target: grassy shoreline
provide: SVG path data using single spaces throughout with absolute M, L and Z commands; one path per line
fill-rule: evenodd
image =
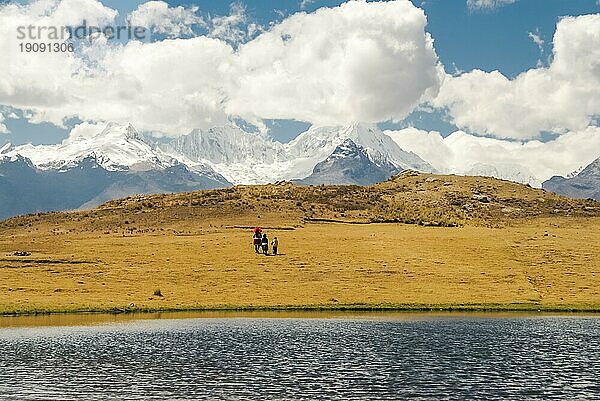
M 321 312 L 452 312 L 541 312 L 600 313 L 600 305 L 549 305 L 527 304 L 459 304 L 455 305 L 443 304 L 387 304 L 379 305 L 357 304 L 335 305 L 322 304 L 324 305 L 301 305 L 259 306 L 229 305 L 209 307 L 167 307 L 149 308 L 145 307 L 59 309 L 50 307 L 41 309 L 21 310 L 0 310 L 0 317 L 21 316 L 94 314 L 112 314 L 117 315 L 151 313 L 191 312 Z

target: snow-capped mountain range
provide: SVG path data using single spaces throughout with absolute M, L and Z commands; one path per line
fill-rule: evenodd
M 342 143 L 348 138 L 362 147 L 371 161 L 377 165 L 392 165 L 401 170 L 410 168 L 422 171 L 435 171 L 432 167 L 414 153 L 404 151 L 390 138 L 373 125 L 355 124 L 344 127 L 312 127 L 287 144 L 280 143 L 260 134 L 246 132 L 234 124 L 203 130 L 195 130 L 188 134 L 166 142 L 154 140 L 141 136 L 131 124 L 123 125 L 108 123 L 104 129 L 93 135 L 70 137 L 55 145 L 28 145 L 15 146 L 5 145 L 0 153 L 4 157 L 14 157 L 18 155 L 29 159 L 36 168 L 42 170 L 68 170 L 85 158 L 93 157 L 100 166 L 108 171 L 137 171 L 160 170 L 177 165 L 184 165 L 194 172 L 206 173 L 211 172 L 221 175 L 234 184 L 263 183 L 304 178 L 310 175 L 316 164 L 326 159 Z
M 354 124 L 346 126 L 312 127 L 288 143 L 277 142 L 264 135 L 247 132 L 233 124 L 202 130 L 198 129 L 180 137 L 166 140 L 142 135 L 130 124 L 109 123 L 102 129 L 90 134 L 74 135 L 55 145 L 4 145 L 0 149 L 0 218 L 22 213 L 94 206 L 112 198 L 135 194 L 183 191 L 223 187 L 235 184 L 255 184 L 289 180 L 305 185 L 328 184 L 355 184 L 366 185 L 381 181 L 402 170 L 412 169 L 424 172 L 437 172 L 430 164 L 414 153 L 403 150 L 394 139 L 371 124 Z M 490 176 L 526 183 L 538 183 L 531 173 L 517 166 L 476 164 L 465 174 Z
M 332 177 L 352 177 L 350 182 L 369 184 L 385 179 L 395 172 L 408 168 L 424 171 L 435 171 L 430 165 L 413 153 L 404 151 L 388 136 L 372 125 L 356 124 L 345 127 L 313 127 L 285 145 L 260 134 L 246 132 L 234 124 L 203 130 L 195 130 L 186 135 L 166 141 L 142 135 L 130 124 L 108 123 L 103 129 L 91 134 L 72 136 L 55 145 L 4 145 L 0 150 L 0 200 L 3 207 L 0 218 L 22 213 L 96 206 L 109 199 L 139 193 L 171 192 L 222 187 L 234 184 L 264 183 L 282 180 L 301 180 L 311 175 L 311 184 L 330 183 Z M 345 143 L 353 152 L 340 151 L 339 146 Z M 333 154 L 336 163 L 321 163 Z M 348 159 L 340 164 L 339 157 Z M 318 164 L 318 175 L 313 173 Z

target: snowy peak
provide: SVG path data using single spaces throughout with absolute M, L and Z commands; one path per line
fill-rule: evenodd
M 123 125 L 114 122 L 110 122 L 96 137 L 124 138 L 130 140 L 137 140 L 141 141 L 142 139 L 138 132 L 131 123 Z
M 367 149 L 362 146 L 357 144 L 352 139 L 348 138 L 338 145 L 329 157 L 317 165 L 317 166 L 326 164 L 328 162 L 332 162 L 336 160 L 350 160 L 361 161 L 364 163 L 371 163 L 387 171 L 394 172 L 400 170 L 392 163 L 385 160 L 379 160 L 379 164 L 371 158 Z
M 599 157 L 582 170 L 581 171 L 576 177 L 585 178 L 593 178 L 600 179 L 600 157 Z M 598 189 L 600 190 L 600 186 Z
M 331 155 L 321 162 L 316 165 L 313 172 L 334 164 L 339 160 L 371 162 L 366 149 L 356 143 L 352 140 L 348 138 L 335 148 Z
M 6 154 L 11 149 L 12 145 L 9 141 L 8 143 L 7 143 L 1 147 L 0 148 L 0 155 Z
M 178 162 L 152 145 L 144 141 L 141 136 L 131 124 L 108 123 L 105 128 L 97 133 L 69 137 L 60 144 L 54 145 L 43 145 L 35 146 L 30 144 L 16 147 L 8 153 L 13 154 L 19 154 L 28 158 L 39 168 L 44 170 L 55 169 L 64 169 L 74 165 L 84 158 L 93 157 L 101 166 L 110 171 L 131 170 L 144 171 L 154 169 L 163 169 L 174 165 Z
M 563 195 L 578 198 L 591 198 L 600 201 L 600 157 L 592 162 L 577 174 L 573 177 L 566 177 L 555 176 L 543 183 L 543 188 L 557 193 Z
M 203 166 L 208 166 L 234 184 L 265 183 L 290 178 L 286 173 L 289 169 L 288 157 L 284 145 L 274 141 L 260 134 L 247 132 L 235 125 L 230 124 L 209 129 L 196 129 L 186 135 L 173 139 L 170 143 L 158 145 L 166 154 L 189 166 L 194 170 Z
M 372 144 L 372 138 L 369 138 L 365 133 L 370 131 L 368 127 L 364 127 L 358 124 L 354 124 L 346 127 L 342 126 L 312 126 L 306 131 L 302 133 L 288 144 L 288 149 L 293 156 L 304 157 L 308 157 L 315 156 L 315 151 L 320 157 L 323 153 L 326 156 L 332 153 L 334 149 L 346 139 L 350 139 L 356 144 L 360 144 L 367 147 Z M 371 133 L 375 134 L 376 130 L 370 129 Z
M 358 145 L 353 141 L 347 137 L 341 144 L 336 147 L 334 151 L 329 158 L 354 158 L 367 157 L 367 154 L 364 148 Z
M 36 170 L 36 166 L 32 163 L 30 159 L 18 154 L 12 155 L 4 155 L 0 153 L 0 167 L 7 168 L 8 165 L 11 168 L 28 168 L 26 169 Z M 0 171 L 0 177 L 2 174 Z
M 348 138 L 365 149 L 370 159 L 377 164 L 382 164 L 390 163 L 401 169 L 413 169 L 426 172 L 435 171 L 430 165 L 412 152 L 407 152 L 400 148 L 390 137 L 386 135 L 373 124 L 365 124 L 355 123 L 349 126 L 319 127 L 312 127 L 300 135 L 288 144 L 290 154 L 297 157 L 302 157 L 311 159 L 322 160 L 333 152 L 336 147 Z
M 390 163 L 379 165 L 372 161 L 369 157 L 367 150 L 350 139 L 345 139 L 341 144 L 337 146 L 331 155 L 314 167 L 312 174 L 308 177 L 296 182 L 306 185 L 333 184 L 369 185 L 383 181 L 398 172 L 398 168 Z
M 131 123 L 121 124 L 109 121 L 103 129 L 88 133 L 77 133 L 73 134 L 63 141 L 63 144 L 84 141 L 92 141 L 97 144 L 100 144 L 116 140 L 121 141 L 143 141 L 141 136 Z

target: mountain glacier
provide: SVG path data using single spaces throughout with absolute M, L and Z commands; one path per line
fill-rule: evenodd
M 172 139 L 170 142 L 157 145 L 164 153 L 195 170 L 204 166 L 209 166 L 234 184 L 249 183 L 263 183 L 287 179 L 285 172 L 292 168 L 284 145 L 259 134 L 247 132 L 235 125 L 231 124 L 204 130 L 197 129 L 186 135 Z
M 303 179 L 311 174 L 315 166 L 333 153 L 335 149 L 347 139 L 364 148 L 370 160 L 377 165 L 391 164 L 399 170 L 410 169 L 429 172 L 434 172 L 433 167 L 413 153 L 402 150 L 393 140 L 374 125 L 358 124 L 345 126 L 312 127 L 287 144 L 280 143 L 260 134 L 246 132 L 233 124 L 206 130 L 194 130 L 189 134 L 176 138 L 165 144 L 158 145 L 163 152 L 194 169 L 197 162 L 208 165 L 232 183 L 237 184 L 251 184 L 273 182 L 283 180 Z

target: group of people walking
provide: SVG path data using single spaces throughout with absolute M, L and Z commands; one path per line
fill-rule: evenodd
M 264 255 L 268 255 L 269 249 L 269 240 L 266 233 L 263 233 L 261 227 L 255 227 L 253 234 L 253 242 L 254 248 L 256 253 L 263 253 Z M 273 255 L 277 255 L 278 247 L 279 243 L 277 237 L 273 237 L 273 240 L 271 241 L 272 253 Z

